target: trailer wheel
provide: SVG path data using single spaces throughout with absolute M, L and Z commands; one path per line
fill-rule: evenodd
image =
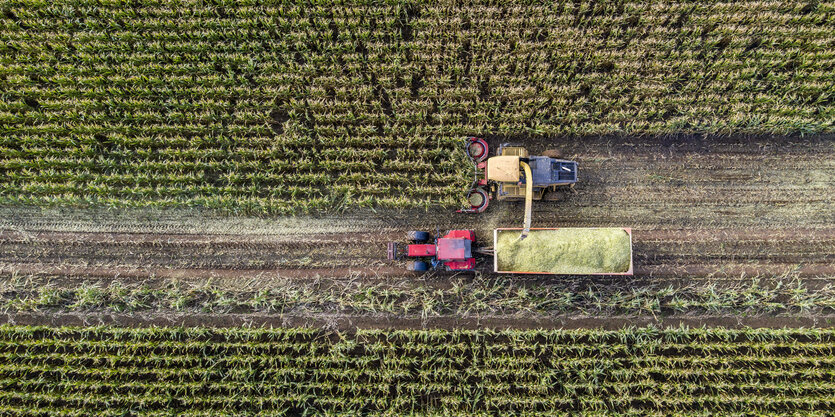
M 471 158 L 477 162 L 481 162 L 486 159 L 488 152 L 488 147 L 487 143 L 483 139 L 477 138 L 471 138 L 467 146 L 466 150 L 468 154 Z
M 417 243 L 425 242 L 429 240 L 430 236 L 428 232 L 420 231 L 409 231 L 407 234 L 407 239 Z
M 548 149 L 543 152 L 543 156 L 547 156 L 546 157 L 558 159 L 562 157 L 562 152 L 558 149 Z
M 419 272 L 426 272 L 428 269 L 428 265 L 426 262 L 420 261 L 410 261 L 412 262 L 407 262 L 407 263 L 406 267 L 408 271 Z

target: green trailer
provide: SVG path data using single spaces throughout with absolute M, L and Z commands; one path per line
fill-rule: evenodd
M 500 228 L 494 230 L 493 254 L 494 260 L 494 271 L 498 273 L 572 275 L 633 275 L 631 228 L 532 228 L 526 239 L 519 239 L 523 228 Z

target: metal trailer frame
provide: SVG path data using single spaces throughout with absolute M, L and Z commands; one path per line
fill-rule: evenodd
M 498 234 L 499 231 L 515 231 L 522 232 L 524 228 L 498 228 L 494 230 L 494 237 L 493 246 L 494 250 L 493 257 L 493 270 L 495 273 L 518 274 L 549 275 L 578 275 L 576 274 L 564 274 L 548 272 L 524 271 L 500 271 L 498 267 L 498 254 L 496 253 Z M 630 264 L 627 272 L 619 273 L 600 273 L 580 274 L 583 275 L 608 276 L 632 276 L 634 271 L 634 260 L 632 255 L 633 251 L 632 236 L 632 228 L 620 227 L 622 229 L 629 235 L 630 253 Z M 529 230 L 557 230 L 563 228 L 532 228 Z M 582 229 L 604 229 L 600 227 L 585 227 Z

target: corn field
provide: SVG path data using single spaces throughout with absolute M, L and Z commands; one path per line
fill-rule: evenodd
M 236 212 L 288 214 L 355 207 L 458 206 L 471 179 L 458 139 L 467 135 L 544 138 L 608 134 L 640 135 L 673 133 L 778 134 L 833 132 L 835 116 L 835 27 L 832 1 L 666 2 L 627 1 L 538 3 L 497 0 L 472 2 L 384 1 L 309 2 L 157 0 L 127 2 L 107 0 L 6 0 L 0 8 L 0 204 L 211 207 Z
M 59 328 L 8 326 L 0 326 L 0 413 L 7 415 L 183 415 L 194 416 L 245 415 L 295 416 L 300 415 L 466 415 L 526 415 L 557 416 L 580 412 L 589 415 L 827 415 L 835 405 L 833 330 L 761 330 L 632 328 L 619 331 L 587 330 L 516 331 L 358 331 L 354 334 L 336 334 L 310 329 L 288 328 L 282 330 L 181 328 Z

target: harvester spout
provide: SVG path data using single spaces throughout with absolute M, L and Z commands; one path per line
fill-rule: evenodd
M 519 240 L 522 240 L 526 238 L 530 230 L 531 223 L 532 207 L 533 185 L 533 178 L 530 166 L 525 162 L 520 162 L 520 166 L 524 169 L 526 187 L 525 191 L 525 213 L 524 228 L 520 236 Z

